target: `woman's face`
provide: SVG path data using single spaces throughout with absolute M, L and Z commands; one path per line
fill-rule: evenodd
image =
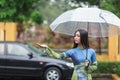
M 74 42 L 77 44 L 81 43 L 80 42 L 80 34 L 78 30 L 75 34 L 74 38 Z

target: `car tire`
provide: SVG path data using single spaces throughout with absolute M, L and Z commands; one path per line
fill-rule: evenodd
M 44 80 L 61 80 L 62 76 L 61 72 L 58 68 L 54 67 L 51 67 L 47 69 L 46 70 L 44 74 Z

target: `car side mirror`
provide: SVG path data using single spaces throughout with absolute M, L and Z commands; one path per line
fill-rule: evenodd
M 29 55 L 28 53 L 29 59 L 33 58 L 33 53 L 29 53 Z

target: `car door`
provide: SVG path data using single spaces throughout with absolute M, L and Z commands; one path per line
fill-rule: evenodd
M 5 48 L 5 43 L 1 43 L 0 41 L 0 75 L 5 75 L 6 73 L 5 64 L 6 66 L 6 58 L 5 51 L 6 53 Z
M 7 74 L 23 76 L 37 76 L 38 74 L 36 73 L 39 73 L 39 69 L 42 69 L 38 66 L 40 65 L 38 60 L 37 62 L 35 57 L 30 59 L 28 55 L 30 53 L 32 53 L 30 51 L 21 44 L 17 43 L 7 43 L 7 49 L 8 49 L 6 58 L 7 60 L 6 67 L 7 65 L 7 72 L 8 70 Z

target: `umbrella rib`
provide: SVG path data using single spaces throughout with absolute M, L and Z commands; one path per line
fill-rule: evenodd
M 102 10 L 99 15 L 105 22 L 106 24 L 107 22 L 102 15 Z
M 105 22 L 108 27 L 109 25 L 107 23 L 106 19 L 102 16 L 102 10 L 99 15 Z M 101 36 L 102 38 L 102 33 Z M 109 35 L 108 33 L 107 35 Z M 101 24 L 100 23 L 100 25 L 101 25 Z M 102 30 L 102 29 L 101 28 L 101 30 Z

